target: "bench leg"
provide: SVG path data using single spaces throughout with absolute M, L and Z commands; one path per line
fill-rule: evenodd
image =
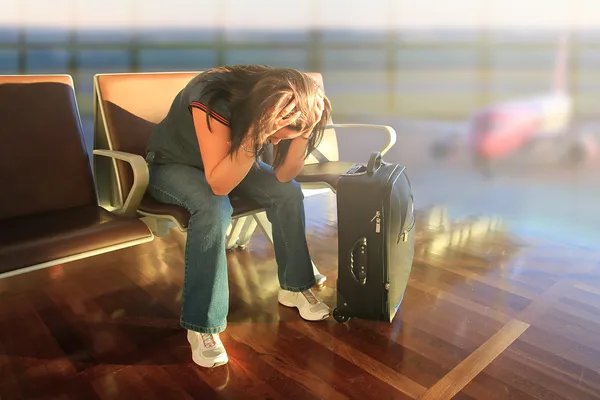
M 237 245 L 241 248 L 245 248 L 248 244 L 250 239 L 257 227 L 257 222 L 255 218 L 251 217 L 247 219 L 247 220 L 243 228 Z
M 272 226 L 266 215 L 266 212 L 262 212 L 252 215 L 258 225 L 265 234 L 269 240 L 272 245 L 273 243 Z M 318 286 L 323 285 L 327 278 L 319 272 L 314 262 L 312 262 L 313 272 Z
M 174 239 L 177 243 L 181 250 L 185 253 L 187 238 L 187 232 L 182 232 L 178 230 L 174 230 L 172 233 Z
M 241 234 L 244 225 L 246 221 L 247 217 L 240 217 L 233 220 L 227 233 L 227 237 L 226 248 L 229 250 L 236 248 L 239 244 L 239 238 Z
M 145 223 L 155 236 L 159 237 L 163 237 L 169 234 L 170 230 L 174 225 L 172 222 L 162 219 L 151 217 L 142 217 L 141 220 Z

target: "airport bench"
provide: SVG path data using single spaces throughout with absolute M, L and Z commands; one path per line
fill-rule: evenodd
M 0 198 L 0 276 L 5 277 L 91 256 L 151 241 L 154 236 L 145 224 L 137 218 L 111 213 L 98 204 L 95 186 L 75 96 L 72 79 L 69 75 L 21 75 L 17 76 L 0 76 L 0 141 L 3 155 L 0 159 L 0 185 L 3 189 Z M 147 181 L 148 175 L 143 173 L 136 178 L 140 182 Z

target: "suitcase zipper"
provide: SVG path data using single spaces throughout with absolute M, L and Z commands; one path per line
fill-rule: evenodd
M 399 243 L 401 239 L 402 241 L 403 242 L 407 242 L 408 238 L 408 234 L 409 230 L 407 229 L 408 230 L 404 230 L 401 234 L 398 241 L 396 242 Z
M 413 217 L 412 222 L 410 226 L 401 232 L 398 238 L 397 245 L 402 239 L 402 242 L 406 242 L 408 239 L 408 234 L 414 227 L 416 222 L 414 216 Z
M 403 242 L 407 242 L 408 238 L 408 233 L 414 228 L 416 221 L 414 214 L 414 198 L 411 194 L 410 200 L 411 204 L 410 214 L 412 219 L 410 226 L 405 229 L 401 232 L 399 233 L 397 243 L 398 245 L 401 239 L 402 241 Z M 408 216 L 408 212 L 407 210 L 407 214 Z M 408 176 L 407 179 L 408 181 Z M 409 184 L 410 186 L 410 181 Z
M 371 222 L 375 221 L 375 233 L 380 233 L 381 227 L 381 213 L 380 211 L 376 211 L 375 216 L 372 218 Z

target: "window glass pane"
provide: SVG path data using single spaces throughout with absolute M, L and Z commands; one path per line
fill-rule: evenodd
M 305 70 L 307 67 L 308 52 L 303 49 L 278 50 L 270 49 L 255 49 L 250 50 L 228 50 L 225 54 L 225 63 L 230 65 L 233 64 L 259 64 L 268 65 L 276 67 L 280 67 L 293 68 L 301 70 Z
M 0 26 L 0 43 L 15 43 L 18 41 L 18 37 L 19 29 L 15 26 Z
M 59 27 L 49 27 L 51 28 L 34 26 L 25 28 L 25 38 L 26 42 L 31 43 L 64 43 L 69 41 L 69 32 L 67 29 Z
M 0 50 L 0 74 L 19 74 L 18 67 L 18 52 L 13 50 Z
M 82 50 L 76 56 L 77 69 L 76 80 L 76 87 L 78 92 L 89 93 L 93 92 L 93 76 L 98 73 L 129 72 L 130 54 L 127 50 Z
M 80 0 L 73 2 L 71 12 L 75 14 L 74 19 L 76 40 L 80 42 L 113 43 L 125 43 L 130 41 L 132 37 L 132 28 L 135 22 L 136 9 L 130 1 L 116 0 L 106 0 L 98 1 Z
M 74 2 L 70 0 L 52 0 L 48 1 L 30 0 L 20 0 L 22 13 L 23 13 L 21 22 L 25 28 L 26 42 L 45 43 L 63 43 L 69 41 L 69 28 L 72 22 L 73 14 L 73 6 Z
M 57 49 L 37 49 L 33 50 L 28 50 L 26 54 L 26 73 L 69 73 L 68 69 L 69 59 L 69 53 L 67 50 Z
M 314 8 L 314 24 L 323 31 L 324 40 L 329 41 L 359 42 L 372 41 L 379 41 L 385 38 L 386 32 L 391 26 L 392 19 L 390 2 L 386 0 L 373 0 L 369 1 L 357 0 L 329 0 L 319 2 L 319 6 Z
M 363 50 L 327 50 L 324 55 L 324 63 L 323 74 L 326 93 L 331 100 L 337 113 L 348 115 L 379 115 L 387 109 L 388 94 L 389 88 L 386 69 L 386 54 L 384 50 L 370 49 Z
M 479 61 L 479 56 L 476 49 L 470 50 L 462 50 L 448 47 L 447 49 L 439 48 L 428 48 L 424 46 L 420 48 L 415 49 L 411 48 L 403 48 L 397 52 L 396 62 L 399 69 L 427 69 L 431 70 L 448 69 L 475 68 Z
M 140 69 L 144 71 L 162 71 L 166 72 L 173 71 L 197 71 L 206 69 L 215 66 L 216 62 L 216 54 L 214 50 L 183 50 L 171 49 L 167 50 L 153 49 L 146 49 L 140 51 Z
M 308 1 L 296 1 L 287 6 L 270 0 L 241 1 L 237 0 L 219 0 L 218 4 L 221 9 L 220 15 L 220 25 L 224 30 L 225 39 L 230 42 L 295 43 L 306 41 L 308 28 L 312 23 L 311 12 L 314 8 L 314 0 Z M 319 4 L 328 3 L 324 1 Z
M 2 0 L 1 4 L 0 19 L 0 43 L 13 43 L 17 42 L 19 28 L 22 24 L 20 12 L 20 2 L 23 0 Z
M 223 25 L 219 18 L 219 8 L 223 7 L 222 0 L 205 1 L 191 0 L 169 0 L 167 4 L 162 1 L 151 1 L 139 2 L 135 9 L 135 17 L 140 41 L 153 44 L 166 43 L 188 43 L 211 42 L 215 40 L 216 29 Z
M 477 106 L 481 84 L 479 71 L 480 55 L 475 45 L 464 48 L 456 48 L 456 46 L 439 44 L 435 45 L 415 43 L 399 50 L 396 54 L 396 71 L 394 92 L 396 112 L 413 116 L 444 119 L 450 116 L 462 115 Z
M 578 66 L 579 66 L 578 73 L 576 79 L 577 84 L 573 89 L 577 90 L 580 93 L 584 93 L 592 95 L 596 95 L 600 90 L 600 50 L 592 49 L 581 50 L 576 57 Z

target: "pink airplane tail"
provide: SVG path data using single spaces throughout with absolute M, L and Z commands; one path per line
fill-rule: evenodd
M 559 92 L 563 92 L 567 91 L 567 80 L 569 52 L 569 34 L 563 34 L 559 41 L 559 45 L 557 50 L 553 83 L 553 89 Z

